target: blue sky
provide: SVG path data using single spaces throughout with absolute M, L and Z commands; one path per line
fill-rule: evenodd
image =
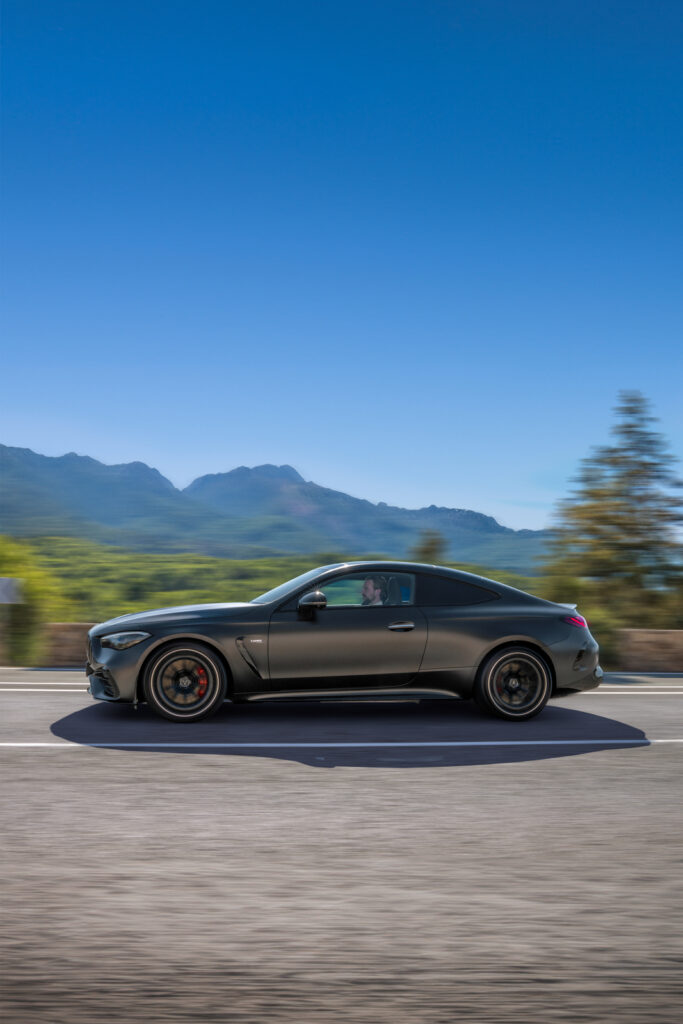
M 683 4 L 650 0 L 348 2 L 152 0 L 5 0 L 3 59 L 4 295 L 0 441 L 54 455 L 73 450 L 109 462 L 145 460 L 182 487 L 200 474 L 266 462 L 293 464 L 307 479 L 374 500 L 414 507 L 433 503 L 485 511 L 511 527 L 542 527 L 588 448 L 606 440 L 618 390 L 637 387 L 647 395 L 675 454 L 683 458 L 682 258 L 683 218 Z

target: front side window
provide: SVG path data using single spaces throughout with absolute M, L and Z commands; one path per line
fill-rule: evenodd
M 337 563 L 335 564 L 310 570 L 307 572 L 286 582 L 275 588 L 253 599 L 251 603 L 262 604 L 273 602 L 285 597 L 299 588 L 304 584 L 315 580 L 318 575 L 326 569 L 335 568 Z
M 412 574 L 398 573 L 355 572 L 321 584 L 320 589 L 326 598 L 328 608 L 334 607 L 406 606 L 414 604 L 415 578 Z

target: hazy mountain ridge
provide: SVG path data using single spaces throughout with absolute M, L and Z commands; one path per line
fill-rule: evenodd
M 108 466 L 92 458 L 71 453 L 58 457 L 41 456 L 31 450 L 0 445 L 0 531 L 16 536 L 63 535 L 84 537 L 146 551 L 183 550 L 230 557 L 329 551 L 357 554 L 375 552 L 404 558 L 424 529 L 439 531 L 449 544 L 449 558 L 524 571 L 531 569 L 546 536 L 543 531 L 514 530 L 501 526 L 493 517 L 470 510 L 431 506 L 419 509 L 405 509 L 382 502 L 378 504 L 307 481 L 291 466 L 239 467 L 228 472 L 203 475 L 181 491 L 156 470 L 141 462 Z

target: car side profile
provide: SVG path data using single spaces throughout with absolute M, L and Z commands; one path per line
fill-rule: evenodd
M 194 722 L 215 713 L 226 699 L 237 702 L 273 699 L 413 695 L 474 699 L 481 710 L 512 721 L 526 720 L 538 714 L 552 695 L 598 687 L 602 675 L 596 642 L 574 606 L 553 603 L 484 577 L 439 566 L 403 562 L 375 561 L 332 564 L 311 570 L 248 602 L 184 606 L 124 615 L 95 626 L 89 631 L 86 670 L 93 699 L 137 704 L 145 700 L 160 716 L 176 722 Z

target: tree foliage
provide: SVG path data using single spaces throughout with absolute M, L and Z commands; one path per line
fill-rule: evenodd
M 411 559 L 417 562 L 425 564 L 443 564 L 446 558 L 448 546 L 446 539 L 437 531 L 429 529 L 421 533 L 416 544 L 411 552 Z
M 70 617 L 68 603 L 64 602 L 58 583 L 52 574 L 42 566 L 29 545 L 0 535 L 0 576 L 13 578 L 18 581 L 20 602 L 0 607 L 0 631 L 1 655 L 11 664 L 35 664 L 40 657 L 44 623 L 52 619 L 58 609 L 66 612 L 66 618 Z
M 678 489 L 681 485 L 674 471 L 675 461 L 663 436 L 651 427 L 657 420 L 650 414 L 647 400 L 637 390 L 619 394 L 611 444 L 596 447 L 583 461 L 570 496 L 559 505 L 547 555 L 544 562 L 549 597 L 571 580 L 585 597 L 624 625 L 637 614 L 654 620 L 678 603 L 673 598 L 681 584 L 683 560 L 678 528 L 683 521 L 683 504 Z
M 4 544 L 15 546 L 32 559 L 34 565 L 53 580 L 58 588 L 49 608 L 50 621 L 98 621 L 128 612 L 177 604 L 231 601 L 247 601 L 297 575 L 316 566 L 360 558 L 357 553 L 325 552 L 302 557 L 242 560 L 223 559 L 189 553 L 179 554 L 147 554 L 73 538 L 46 537 L 20 543 L 0 536 L 0 555 Z M 538 592 L 540 577 L 527 577 L 502 570 L 490 570 L 471 564 L 458 563 L 455 567 L 486 575 L 493 573 L 496 579 L 529 592 Z M 366 557 L 387 558 L 384 553 Z M 8 571 L 0 575 L 22 575 Z

